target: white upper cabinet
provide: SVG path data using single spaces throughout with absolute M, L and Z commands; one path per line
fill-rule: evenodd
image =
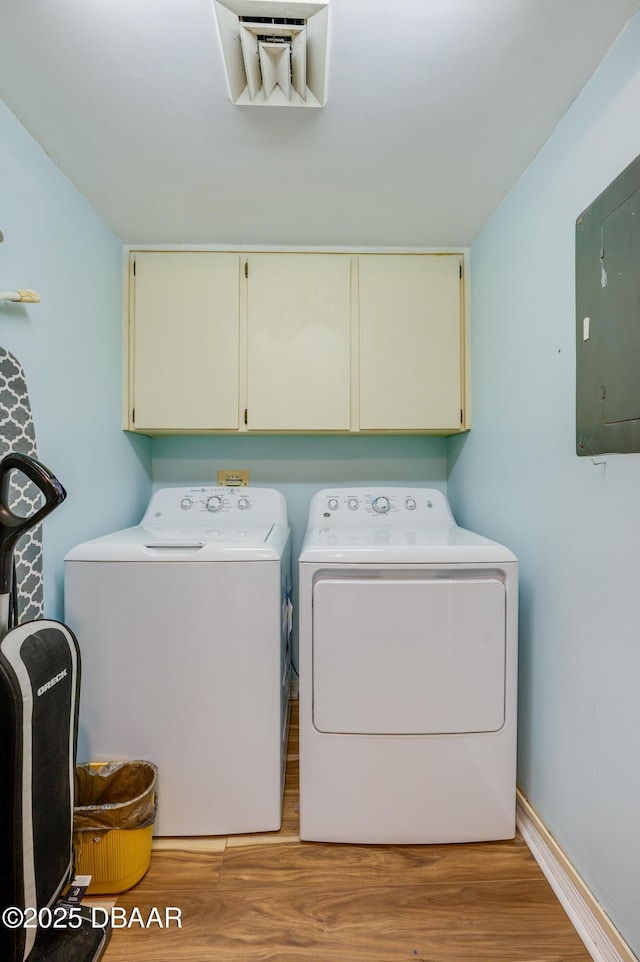
M 459 255 L 375 255 L 359 256 L 359 302 L 360 408 L 359 425 L 362 430 L 388 430 L 401 431 L 443 429 L 459 430 L 462 422 L 462 392 L 461 259 Z
M 267 254 L 250 255 L 248 259 L 247 310 L 247 425 L 249 430 L 350 431 L 350 381 L 351 285 L 350 258 L 339 254 Z
M 135 254 L 135 274 L 132 279 L 131 308 L 135 321 L 130 330 L 130 426 L 136 430 L 180 431 L 237 429 L 239 425 L 239 292 L 240 258 L 237 253 L 181 252 L 141 252 Z
M 462 254 L 396 254 L 164 251 L 133 251 L 130 264 L 127 428 L 145 433 L 253 432 L 410 433 L 452 434 L 467 428 Z

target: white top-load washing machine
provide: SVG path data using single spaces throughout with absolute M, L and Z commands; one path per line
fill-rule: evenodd
M 312 500 L 299 566 L 300 722 L 300 786 L 301 838 L 309 840 L 366 843 L 444 843 L 509 838 L 515 835 L 517 651 L 517 560 L 507 548 L 457 526 L 444 495 L 437 489 L 372 486 L 319 491 Z
M 80 735 L 93 761 L 147 759 L 159 766 L 159 784 L 155 834 L 184 836 L 272 831 L 280 828 L 288 720 L 290 613 L 290 540 L 285 500 L 279 492 L 268 488 L 193 486 L 160 489 L 152 497 L 140 525 L 79 545 L 65 559 L 66 620 L 78 638 L 82 655 Z

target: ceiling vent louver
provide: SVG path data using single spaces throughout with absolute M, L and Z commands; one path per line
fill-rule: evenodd
M 326 92 L 328 36 L 328 2 L 309 3 L 304 0 L 213 0 L 232 102 L 241 105 L 268 106 L 297 106 L 322 107 L 326 101 Z

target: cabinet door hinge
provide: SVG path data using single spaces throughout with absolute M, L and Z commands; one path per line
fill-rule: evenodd
M 133 270 L 133 275 L 136 276 L 136 261 L 134 257 L 132 262 Z
M 132 410 L 132 423 L 135 424 L 135 406 Z
M 244 424 L 247 425 L 248 423 L 248 409 L 245 409 L 244 412 Z
M 248 261 L 246 261 L 244 267 L 244 272 L 245 278 L 248 278 Z
M 460 264 L 459 269 L 459 276 L 461 280 L 463 275 L 462 272 L 462 264 Z
M 601 399 L 604 400 L 606 399 L 606 387 L 605 385 L 601 385 Z
M 463 409 L 461 409 L 460 412 L 460 423 L 463 424 L 464 422 Z

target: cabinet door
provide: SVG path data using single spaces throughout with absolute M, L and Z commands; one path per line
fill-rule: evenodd
M 364 255 L 359 257 L 360 357 L 360 429 L 435 430 L 460 429 L 462 400 L 460 255 L 406 255 Z
M 248 265 L 248 430 L 350 430 L 350 257 L 339 254 L 265 254 L 250 255 Z
M 143 252 L 135 254 L 133 350 L 133 399 L 135 430 L 176 430 L 237 429 L 239 421 L 239 255 L 235 253 L 184 252 Z

